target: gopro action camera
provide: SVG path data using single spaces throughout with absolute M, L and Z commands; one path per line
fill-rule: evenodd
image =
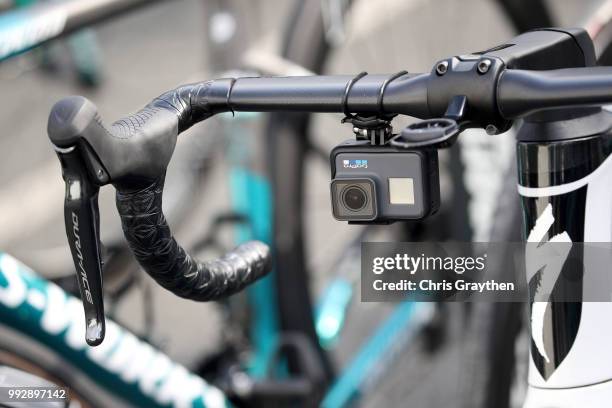
M 333 148 L 330 156 L 331 166 L 331 195 L 333 216 L 338 220 L 354 223 L 390 223 L 402 220 L 421 220 L 438 211 L 440 199 L 439 192 L 438 151 L 434 148 L 416 149 L 404 149 L 388 145 L 372 146 L 369 141 L 359 140 L 349 140 Z

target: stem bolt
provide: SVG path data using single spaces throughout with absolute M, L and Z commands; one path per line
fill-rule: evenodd
M 442 61 L 438 63 L 436 67 L 436 71 L 437 75 L 441 76 L 445 74 L 447 72 L 448 68 L 448 61 Z
M 478 73 L 483 74 L 487 73 L 491 65 L 491 60 L 487 59 L 483 59 L 479 61 L 477 65 L 477 69 Z

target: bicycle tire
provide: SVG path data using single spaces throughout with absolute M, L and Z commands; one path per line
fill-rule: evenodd
M 97 384 L 85 374 L 81 373 L 77 367 L 64 359 L 57 351 L 18 332 L 7 326 L 0 324 L 0 365 L 7 365 L 30 373 L 49 380 L 58 386 L 68 388 L 70 393 L 74 393 L 90 407 L 131 407 L 125 401 L 118 398 Z
M 516 376 L 516 362 L 515 347 L 523 322 L 524 304 L 519 302 L 481 302 L 473 303 L 469 326 L 464 339 L 463 365 L 465 370 L 460 391 L 461 406 L 467 408 L 489 407 L 510 408 L 511 391 L 516 381 L 520 381 Z M 491 235 L 491 242 L 507 243 L 521 241 L 522 223 L 519 197 L 516 191 L 516 167 L 513 162 L 506 174 L 495 213 L 495 221 Z

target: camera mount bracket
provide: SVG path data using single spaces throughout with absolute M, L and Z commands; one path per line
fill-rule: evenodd
M 396 79 L 408 73 L 407 71 L 399 71 L 386 79 L 380 88 L 377 102 L 378 110 L 377 115 L 365 116 L 354 115 L 349 112 L 348 105 L 348 96 L 353 85 L 360 79 L 367 75 L 367 72 L 362 72 L 350 80 L 347 84 L 345 88 L 342 100 L 343 111 L 345 116 L 342 120 L 342 123 L 351 123 L 353 126 L 353 132 L 358 140 L 369 140 L 371 145 L 386 145 L 393 136 L 391 122 L 395 115 L 385 114 L 383 106 L 383 99 L 387 86 Z
M 392 133 L 391 118 L 382 118 L 375 116 L 368 117 L 354 116 L 349 117 L 342 118 L 342 123 L 351 123 L 353 126 L 353 132 L 355 135 L 357 140 L 369 140 L 371 145 L 385 145 L 391 139 L 393 135 Z
M 466 127 L 467 123 L 460 120 L 464 117 L 467 107 L 467 98 L 464 94 L 452 97 L 449 103 L 447 109 L 443 118 L 423 120 L 412 124 L 403 129 L 401 133 L 392 138 L 389 142 L 392 146 L 405 149 L 424 148 L 444 148 L 452 146 L 461 132 Z

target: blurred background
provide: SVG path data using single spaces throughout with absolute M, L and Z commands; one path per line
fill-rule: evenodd
M 428 72 L 437 59 L 486 49 L 516 36 L 518 23 L 529 29 L 529 2 L 484 0 L 392 0 L 318 1 L 321 23 L 309 26 L 298 14 L 312 12 L 307 6 L 296 13 L 296 1 L 272 1 L 172 0 L 155 2 L 0 62 L 0 227 L 0 248 L 73 293 L 77 293 L 63 222 L 63 185 L 60 166 L 46 134 L 47 115 L 55 102 L 68 95 L 84 95 L 97 105 L 101 115 L 108 123 L 137 110 L 156 96 L 181 84 L 219 77 L 253 75 L 301 75 L 313 70 L 331 74 L 417 72 Z M 242 114 L 218 116 L 181 134 L 169 173 L 163 207 L 181 243 L 205 257 L 215 255 L 248 236 L 261 234 L 280 245 L 296 245 L 295 236 L 282 236 L 282 227 L 291 232 L 297 227 L 304 241 L 303 259 L 292 259 L 308 266 L 313 304 L 328 301 L 348 310 L 341 340 L 333 339 L 333 361 L 343 367 L 378 322 L 393 312 L 394 305 L 360 304 L 358 291 L 359 261 L 354 242 L 396 239 L 389 229 L 365 230 L 333 221 L 329 202 L 327 156 L 333 146 L 353 135 L 350 126 L 340 124 L 341 115 L 311 115 L 307 131 L 313 152 L 303 162 L 302 193 L 280 187 L 292 181 L 277 182 L 275 200 L 284 195 L 302 202 L 303 208 L 283 207 L 282 224 L 272 227 L 270 213 L 254 211 L 267 198 L 240 194 L 252 177 L 269 177 L 271 159 L 280 173 L 284 161 L 268 156 L 275 145 L 280 150 L 286 126 L 270 124 L 270 116 Z M 157 285 L 136 266 L 124 244 L 115 208 L 113 188 L 104 187 L 101 194 L 101 228 L 107 258 L 104 281 L 109 316 L 192 370 L 198 370 L 236 337 L 227 331 L 242 321 L 240 302 L 201 304 L 177 298 Z M 439 220 L 468 232 L 447 237 L 487 242 L 502 180 L 511 165 L 513 141 L 509 134 L 491 137 L 475 130 L 462 137 L 463 149 L 442 154 L 442 196 L 470 198 L 461 217 L 448 213 Z M 460 342 L 465 313 L 457 306 L 444 313 L 447 350 L 435 358 L 411 356 L 412 371 L 395 370 L 396 388 L 411 388 L 412 406 L 441 406 L 436 387 L 453 387 L 462 371 L 461 349 L 453 345 Z M 549 0 L 544 3 L 554 26 L 583 26 L 604 3 L 599 0 Z M 5 13 L 33 6 L 31 2 L 2 0 L 0 8 Z M 402 401 L 373 396 L 366 400 L 365 406 L 400 406 Z M 342 285 L 333 282 L 338 275 L 351 284 L 351 300 L 342 300 Z M 3 23 L 9 24 L 0 13 L 0 51 L 3 44 Z M 463 177 L 463 187 L 458 190 L 455 177 Z M 409 121 L 395 120 L 396 131 Z M 519 7 L 515 21 L 511 16 L 511 7 Z M 408 379 L 428 376 L 427 382 Z M 325 51 L 316 43 L 323 37 Z M 236 167 L 249 170 L 247 178 Z M 304 230 L 294 225 L 301 218 Z M 535 6 L 531 18 L 540 17 Z M 384 386 L 393 390 L 391 379 Z M 418 237 L 437 236 L 429 232 Z

